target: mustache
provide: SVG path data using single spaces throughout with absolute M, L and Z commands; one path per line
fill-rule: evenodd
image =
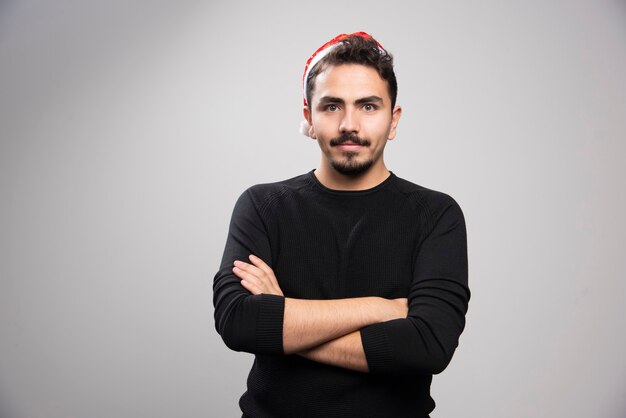
M 348 133 L 342 133 L 339 137 L 331 139 L 329 143 L 332 146 L 338 146 L 348 142 L 358 145 L 365 146 L 371 145 L 370 141 L 366 139 L 363 139 L 354 134 Z

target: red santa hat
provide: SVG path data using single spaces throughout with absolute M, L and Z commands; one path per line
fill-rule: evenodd
M 303 75 L 302 84 L 303 82 L 303 101 L 305 106 L 308 106 L 306 95 L 307 83 L 307 79 L 311 69 L 327 55 L 337 46 L 341 44 L 346 38 L 353 36 L 359 36 L 363 38 L 374 40 L 380 49 L 384 52 L 384 48 L 372 36 L 365 32 L 356 32 L 351 34 L 342 34 L 338 35 L 317 49 L 309 58 L 306 63 Z M 310 128 L 311 128 L 306 120 L 301 121 L 300 132 L 307 136 L 310 136 Z

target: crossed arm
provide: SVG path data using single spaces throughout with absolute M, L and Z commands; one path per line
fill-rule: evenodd
M 283 347 L 286 354 L 297 354 L 314 361 L 364 372 L 369 370 L 359 330 L 366 326 L 395 319 L 406 318 L 408 311 L 407 299 L 386 299 L 378 297 L 363 297 L 333 300 L 310 300 L 285 298 L 285 304 L 283 328 Z M 258 257 L 251 255 L 248 263 L 240 260 L 234 262 L 233 272 L 241 281 L 241 285 L 254 295 L 267 294 L 284 296 L 272 269 Z
M 310 300 L 285 298 L 271 268 L 260 259 L 248 256 L 255 253 L 267 261 L 271 254 L 270 237 L 278 233 L 273 225 L 264 223 L 250 193 L 243 193 L 235 208 L 221 265 L 213 283 L 213 301 L 215 308 L 215 326 L 229 349 L 263 355 L 296 354 L 321 363 L 379 374 L 437 374 L 444 370 L 451 359 L 464 326 L 470 293 L 467 284 L 467 251 L 464 219 L 461 210 L 452 199 L 444 195 L 435 195 L 430 205 L 431 220 L 424 225 L 428 232 L 420 244 L 413 263 L 411 282 L 406 299 L 393 300 L 376 297 L 330 300 Z M 233 260 L 240 260 L 233 266 Z

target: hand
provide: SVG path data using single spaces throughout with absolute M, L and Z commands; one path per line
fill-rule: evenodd
M 272 269 L 262 260 L 254 255 L 250 255 L 249 260 L 254 264 L 250 264 L 239 260 L 234 261 L 233 273 L 241 279 L 241 285 L 254 295 L 263 294 L 268 294 L 284 296 Z

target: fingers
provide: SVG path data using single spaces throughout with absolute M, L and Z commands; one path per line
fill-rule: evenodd
M 234 262 L 234 266 L 238 268 L 243 271 L 247 272 L 254 275 L 258 277 L 260 277 L 265 274 L 265 272 L 259 268 L 255 266 L 248 263 L 237 260 Z
M 243 265 L 246 264 L 238 261 L 235 261 L 235 265 L 233 268 L 233 272 L 240 278 L 252 282 L 256 281 L 260 275 L 248 268 L 250 267 Z M 257 270 L 259 269 L 254 269 Z
M 254 265 L 265 273 L 267 277 L 277 289 L 279 286 L 273 271 L 262 259 L 254 255 L 250 255 L 249 258 L 254 264 Z
M 254 284 L 244 279 L 241 280 L 241 285 L 246 289 L 252 293 L 253 295 L 257 295 L 263 293 L 261 289 L 260 289 Z
M 268 282 L 241 268 L 235 266 L 233 269 L 234 274 L 240 278 L 242 286 L 248 290 L 255 295 L 263 293 L 270 293 L 268 286 Z
M 242 286 L 255 295 L 260 294 L 266 294 L 283 295 L 272 269 L 258 257 L 251 255 L 249 260 L 257 265 L 253 265 L 239 260 L 234 261 L 233 273 L 242 280 L 241 282 Z
M 262 270 L 268 274 L 273 274 L 273 271 L 263 260 L 256 256 L 251 254 L 249 257 L 250 260 L 254 265 Z

